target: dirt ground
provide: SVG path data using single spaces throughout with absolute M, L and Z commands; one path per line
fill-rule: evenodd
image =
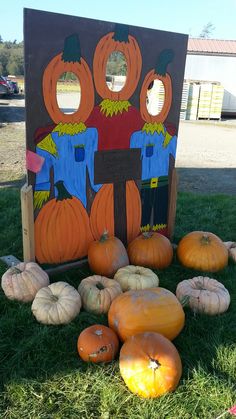
M 178 190 L 199 193 L 214 193 L 232 194 L 236 195 L 236 120 L 221 121 L 181 121 L 179 129 L 176 162 L 176 166 L 179 179 Z M 13 99 L 4 99 L 0 98 L 0 187 L 13 186 L 19 186 L 25 182 L 25 117 L 24 98 L 16 95 Z

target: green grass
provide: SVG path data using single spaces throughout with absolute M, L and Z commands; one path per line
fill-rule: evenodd
M 106 324 L 106 316 L 94 316 L 83 311 L 70 325 L 53 327 L 39 324 L 31 314 L 30 304 L 22 304 L 8 300 L 0 290 L 0 419 L 52 419 L 86 418 L 115 419 L 175 419 L 214 418 L 236 403 L 236 265 L 230 262 L 229 267 L 213 276 L 224 283 L 231 295 L 231 304 L 227 314 L 211 317 L 194 314 L 186 308 L 186 323 L 184 329 L 174 342 L 180 354 L 183 365 L 183 374 L 176 392 L 154 400 L 144 400 L 130 393 L 126 387 L 119 373 L 118 361 L 105 365 L 91 365 L 83 363 L 77 355 L 76 344 L 79 333 L 87 326 L 98 322 Z M 174 240 L 176 244 L 186 232 L 198 229 L 211 231 L 217 234 L 224 240 L 236 240 L 236 196 L 197 196 L 181 193 L 178 198 L 176 226 Z M 22 259 L 20 200 L 18 190 L 0 189 L 0 239 L 1 247 L 0 254 L 12 254 Z M 174 292 L 179 281 L 196 276 L 199 272 L 183 268 L 175 258 L 171 266 L 158 274 L 160 279 L 160 285 Z M 84 270 L 76 270 L 51 278 L 52 281 L 63 280 L 77 287 L 81 279 L 90 273 L 86 267 Z M 0 263 L 0 276 L 5 272 L 5 266 Z

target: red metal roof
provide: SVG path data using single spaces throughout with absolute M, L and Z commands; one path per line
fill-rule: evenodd
M 188 52 L 205 53 L 218 54 L 222 55 L 227 54 L 232 54 L 236 55 L 236 40 L 223 40 L 213 39 L 193 38 L 189 38 L 188 43 Z

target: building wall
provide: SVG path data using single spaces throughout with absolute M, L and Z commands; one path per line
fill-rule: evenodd
M 225 89 L 224 93 L 223 106 L 223 112 L 236 112 L 236 57 L 224 56 L 204 55 L 200 55 L 188 54 L 186 60 L 185 75 L 185 79 L 211 81 L 216 81 L 221 83 Z

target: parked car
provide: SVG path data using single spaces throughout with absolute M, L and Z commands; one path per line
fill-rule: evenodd
M 12 90 L 12 89 L 9 85 L 5 78 L 6 77 L 0 76 L 0 95 L 7 95 L 11 94 Z
M 17 94 L 19 93 L 19 87 L 17 82 L 15 81 L 11 81 L 12 85 L 13 85 L 14 93 Z
M 14 92 L 14 88 L 11 79 L 10 81 L 7 77 L 3 77 L 7 83 L 9 87 L 10 93 L 11 94 L 15 93 Z

